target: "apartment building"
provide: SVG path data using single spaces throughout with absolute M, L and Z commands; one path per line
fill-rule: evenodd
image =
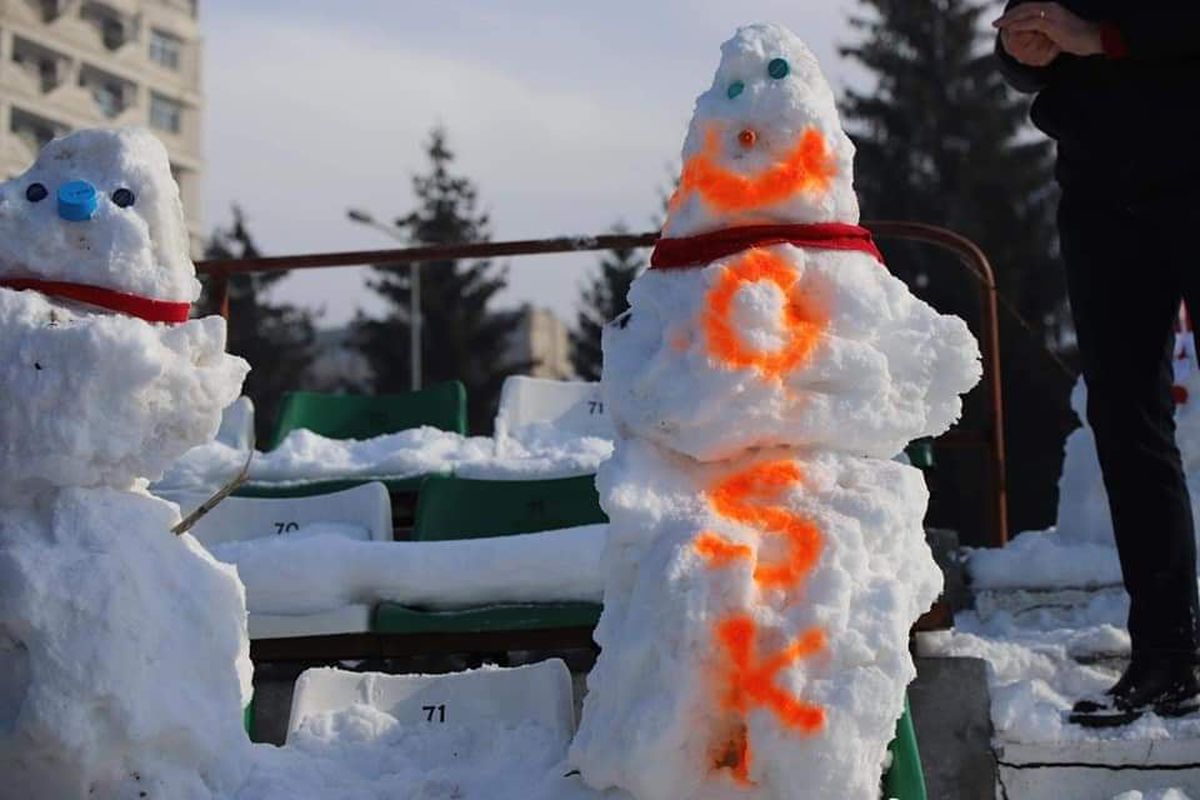
M 81 127 L 138 125 L 150 128 L 166 144 L 181 191 L 194 242 L 201 237 L 200 197 L 201 153 L 201 43 L 197 15 L 198 0 L 0 0 L 0 169 L 7 178 L 28 168 L 41 146 L 54 137 Z

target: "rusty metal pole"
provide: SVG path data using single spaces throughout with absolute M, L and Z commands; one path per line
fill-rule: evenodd
M 643 234 L 560 237 L 551 239 L 472 243 L 397 249 L 203 261 L 196 264 L 198 272 L 214 276 L 214 290 L 224 317 L 229 315 L 228 279 L 231 274 L 254 272 L 279 272 L 302 269 L 380 264 L 407 264 L 425 261 L 492 258 L 496 257 L 650 247 L 659 239 L 658 231 Z M 1008 540 L 1008 513 L 997 289 L 992 268 L 986 256 L 974 242 L 947 229 L 923 223 L 881 221 L 862 223 L 877 236 L 928 243 L 953 252 L 981 283 L 981 350 L 991 423 L 982 442 L 962 437 L 955 443 L 982 444 L 990 451 L 989 461 L 991 544 L 1000 547 Z
M 230 273 L 225 270 L 212 270 L 211 275 L 211 290 L 219 313 L 227 322 L 230 317 Z
M 980 343 L 983 371 L 983 384 L 987 392 L 992 420 L 987 435 L 990 454 L 988 463 L 990 481 L 992 485 L 990 519 L 992 530 L 990 545 L 1001 548 L 1009 539 L 1006 460 L 1004 432 L 1004 413 L 1001 371 L 998 303 L 998 292 L 993 269 L 981 248 L 969 239 L 946 229 L 921 223 L 881 221 L 864 223 L 876 236 L 924 242 L 940 246 L 953 252 L 967 269 L 979 280 L 981 298 Z

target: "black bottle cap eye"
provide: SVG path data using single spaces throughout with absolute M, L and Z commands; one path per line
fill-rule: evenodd
M 27 200 L 31 202 L 38 202 L 44 199 L 48 196 L 48 191 L 42 183 L 36 182 L 28 185 L 25 195 Z
M 111 199 L 118 207 L 125 208 L 132 206 L 135 201 L 135 196 L 133 192 L 127 188 L 119 188 L 112 194 Z

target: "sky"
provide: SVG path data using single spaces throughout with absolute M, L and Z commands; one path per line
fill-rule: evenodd
M 551 0 L 422 0 L 203 0 L 201 10 L 204 52 L 205 133 L 204 216 L 206 230 L 229 222 L 231 204 L 241 205 L 261 249 L 270 254 L 385 248 L 393 244 L 383 233 L 347 220 L 347 209 L 360 208 L 387 222 L 412 209 L 411 177 L 427 166 L 422 146 L 435 124 L 446 126 L 458 171 L 475 182 L 495 240 L 602 233 L 619 221 L 636 231 L 651 230 L 663 187 L 669 184 L 695 97 L 711 83 L 721 44 L 741 24 L 764 20 L 785 23 L 812 46 L 836 89 L 866 80 L 836 52 L 854 39 L 846 19 L 856 0 L 608 0 L 600 4 Z M 540 256 L 509 260 L 509 285 L 497 305 L 529 303 L 550 308 L 566 321 L 573 321 L 581 286 L 597 262 L 597 254 Z M 274 297 L 323 311 L 320 326 L 345 324 L 358 310 L 377 314 L 381 305 L 365 287 L 366 269 L 329 269 L 293 273 L 279 283 Z

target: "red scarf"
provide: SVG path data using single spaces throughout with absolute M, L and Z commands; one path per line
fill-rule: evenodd
M 858 251 L 871 255 L 882 264 L 883 258 L 868 230 L 860 226 L 841 223 L 819 223 L 815 224 L 781 224 L 744 226 L 719 230 L 690 237 L 659 239 L 651 256 L 651 268 L 670 269 L 700 266 L 750 248 L 788 243 L 800 247 L 834 250 Z
M 85 284 L 31 279 L 0 279 L 0 287 L 16 290 L 33 290 L 49 296 L 63 298 L 114 311 L 155 323 L 180 323 L 186 321 L 190 314 L 190 303 L 159 300 Z

